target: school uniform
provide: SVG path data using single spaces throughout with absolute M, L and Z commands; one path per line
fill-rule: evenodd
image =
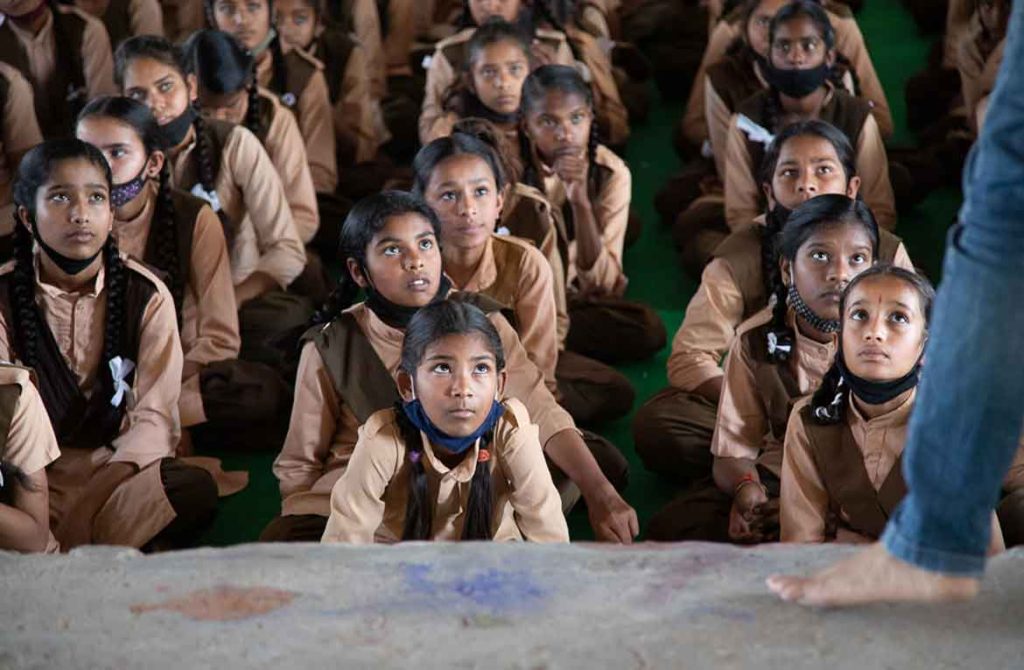
M 162 11 L 158 0 L 109 0 L 104 13 L 98 17 L 103 23 L 107 31 L 112 49 L 116 51 L 119 44 L 126 39 L 133 36 L 145 35 L 164 36 L 164 31 Z
M 966 114 L 973 130 L 979 130 L 976 122 L 978 106 L 981 102 L 995 88 L 995 78 L 1002 60 L 1005 38 L 993 47 L 985 44 L 984 29 L 976 13 L 970 21 L 968 27 L 959 44 L 957 63 L 960 75 L 961 93 Z
M 709 474 L 712 461 L 709 450 L 715 425 L 717 405 L 694 391 L 700 386 L 724 374 L 720 366 L 743 322 L 767 306 L 769 301 L 763 265 L 763 217 L 758 217 L 754 225 L 740 229 L 716 249 L 714 256 L 704 269 L 698 289 L 687 306 L 683 321 L 673 339 L 667 367 L 669 385 L 644 404 L 637 413 L 633 425 L 634 442 L 638 453 L 648 469 L 681 482 L 691 482 Z M 879 260 L 910 270 L 914 268 L 902 240 L 887 231 L 880 230 Z
M 565 35 L 575 52 L 576 56 L 585 68 L 585 79 L 593 91 L 595 118 L 604 141 L 610 146 L 624 147 L 629 137 L 629 115 L 622 101 L 612 68 L 610 54 L 606 53 L 596 38 L 580 28 L 570 24 L 565 26 Z
M 31 86 L 18 70 L 6 63 L 0 62 L 0 258 L 9 258 L 11 251 L 10 236 L 14 230 L 13 184 L 21 157 L 31 148 L 42 142 L 42 135 L 35 114 Z
M 948 4 L 945 33 L 943 39 L 943 65 L 948 68 L 955 69 L 959 66 L 959 56 L 960 42 L 969 30 L 969 25 L 974 12 L 976 0 L 949 0 Z
M 443 103 L 446 93 L 462 71 L 465 62 L 467 45 L 476 28 L 467 28 L 438 43 L 427 69 L 425 93 L 418 125 L 421 142 L 425 144 L 429 142 L 428 138 L 437 136 L 434 126 L 444 115 Z M 564 33 L 538 28 L 535 38 L 554 53 L 553 63 L 571 66 L 575 64 L 575 58 Z
M 131 463 L 136 472 L 117 487 L 93 520 L 91 539 L 94 543 L 142 547 L 153 543 L 183 545 L 193 541 L 211 521 L 216 509 L 216 485 L 206 472 L 172 459 L 180 432 L 178 406 L 182 372 L 182 354 L 172 299 L 162 282 L 140 263 L 124 256 L 125 272 L 122 358 L 135 364 L 134 370 L 122 377 L 127 389 L 113 386 L 103 358 L 107 308 L 106 269 L 101 268 L 92 288 L 80 293 L 68 293 L 41 280 L 36 269 L 36 301 L 40 316 L 38 385 L 61 450 L 61 457 L 48 468 L 51 530 L 57 527 L 95 474 L 108 463 Z M 11 293 L 12 262 L 0 267 L 0 356 L 9 360 L 15 357 Z
M 423 465 L 432 512 L 429 541 L 459 541 L 462 536 L 472 482 L 481 448 L 486 448 L 490 455 L 492 502 L 491 527 L 494 541 L 569 542 L 568 530 L 558 494 L 546 465 L 536 426 L 532 423 L 525 407 L 512 397 L 504 401 L 505 413 L 498 421 L 491 444 L 476 443 L 456 466 L 449 468 L 441 462 L 426 435 L 421 433 Z M 402 539 L 409 491 L 410 465 L 405 444 L 392 407 L 375 413 L 359 430 L 359 437 L 348 466 L 332 490 L 331 511 L 322 540 L 326 543 L 396 543 Z
M 283 292 L 303 271 L 306 264 L 306 254 L 293 219 L 281 181 L 269 156 L 257 138 L 244 127 L 212 120 L 204 122 L 206 138 L 211 144 L 216 177 L 215 190 L 228 244 L 232 279 L 236 287 L 253 273 L 259 271 L 273 278 L 280 288 L 240 305 L 241 357 L 284 368 L 281 352 L 266 342 L 272 335 L 306 323 L 314 308 L 310 299 Z M 195 126 L 188 131 L 181 146 L 172 150 L 168 156 L 174 186 L 190 192 L 198 183 L 198 153 Z
M 302 51 L 281 43 L 286 79 L 285 85 L 288 90 L 274 90 L 272 53 L 268 50 L 256 61 L 256 77 L 259 85 L 272 90 L 284 105 L 294 113 L 306 147 L 307 156 L 316 192 L 333 193 L 338 185 L 338 172 L 332 110 L 322 63 Z
M 173 43 L 181 43 L 194 32 L 207 27 L 206 15 L 202 0 L 161 0 L 161 5 L 165 34 Z
M 309 538 L 319 527 L 321 534 L 330 512 L 330 492 L 349 464 L 357 439 L 357 429 L 377 411 L 391 407 L 399 398 L 395 383 L 405 331 L 387 325 L 362 302 L 350 308 L 330 324 L 310 331 L 302 348 L 288 435 L 272 469 L 278 478 L 282 501 L 281 516 L 271 521 L 260 538 L 268 542 Z M 493 311 L 489 317 L 501 336 L 509 375 L 505 395 L 521 401 L 538 427 L 542 446 L 560 431 L 577 429 L 570 415 L 560 407 L 545 385 L 544 376 L 529 360 L 514 330 L 501 315 Z M 621 454 L 609 443 L 592 435 L 586 435 L 588 446 L 613 484 L 623 485 L 628 467 Z M 578 490 L 556 467 L 553 476 L 567 510 L 578 500 Z
M 815 391 L 834 360 L 835 342 L 820 343 L 801 334 L 792 308 L 787 311 L 787 323 L 795 334 L 790 360 L 777 365 L 768 359 L 767 333 L 772 317 L 772 308 L 766 308 L 744 323 L 730 347 L 725 366 L 722 391 L 710 451 L 716 457 L 748 459 L 755 462 L 762 482 L 768 488 L 770 497 L 777 497 L 786 425 L 793 405 L 802 397 Z M 721 491 L 709 480 L 697 483 L 651 518 L 647 537 L 660 541 L 697 540 L 728 541 L 728 517 L 734 497 Z
M 32 34 L 9 18 L 0 16 L 0 60 L 18 69 L 32 85 L 37 118 L 44 137 L 51 138 L 71 134 L 77 113 L 88 100 L 101 96 L 118 94 L 113 79 L 113 61 L 110 41 L 105 28 L 100 20 L 72 6 L 56 5 L 54 10 L 48 10 L 44 24 L 37 34 Z M 72 62 L 60 63 L 56 62 L 58 38 L 64 43 Z
M 836 37 L 836 51 L 848 59 L 857 75 L 861 97 L 871 102 L 871 111 L 883 137 L 891 137 L 894 127 L 891 112 L 885 93 L 866 47 L 863 35 L 853 15 L 837 15 L 833 6 L 828 12 Z M 741 35 L 744 28 L 735 21 L 720 21 L 709 36 L 702 60 L 696 74 L 680 127 L 682 135 L 692 144 L 699 147 L 708 137 L 708 128 L 704 113 L 706 70 L 725 56 L 729 48 Z
M 578 266 L 576 241 L 570 232 L 565 251 L 566 280 L 570 326 L 565 346 L 570 350 L 608 363 L 629 360 L 641 360 L 652 355 L 665 344 L 664 327 L 656 313 L 650 307 L 622 299 L 628 282 L 623 270 L 622 257 L 625 237 L 628 224 L 631 195 L 631 175 L 626 163 L 604 146 L 599 144 L 590 170 L 598 170 L 599 189 L 592 197 L 592 209 L 602 236 L 602 250 L 592 267 L 583 270 Z M 567 231 L 573 230 L 572 213 L 563 182 L 551 168 L 540 163 L 538 168 L 542 190 L 554 210 L 562 213 Z
M 27 475 L 33 475 L 49 466 L 60 457 L 60 451 L 44 405 L 32 380 L 28 369 L 8 364 L 0 364 L 0 462 Z M 0 488 L 0 503 L 11 504 L 10 494 L 16 483 L 7 479 Z M 45 552 L 52 553 L 59 550 L 59 545 L 51 532 Z
M 846 134 L 855 150 L 856 171 L 862 180 L 860 196 L 871 209 L 880 227 L 891 230 L 896 226 L 895 199 L 889 177 L 888 159 L 879 129 L 868 103 L 829 85 L 829 91 L 816 118 L 831 123 Z M 752 140 L 739 126 L 739 114 L 743 115 L 772 134 L 779 131 L 767 116 L 766 105 L 770 91 L 761 91 L 742 103 L 732 119 L 728 133 L 725 162 L 725 219 L 731 231 L 746 224 L 763 211 L 763 190 L 756 176 L 763 158 L 765 146 L 762 142 Z

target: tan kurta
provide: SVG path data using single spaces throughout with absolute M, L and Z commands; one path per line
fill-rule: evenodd
M 237 126 L 230 132 L 222 152 L 215 188 L 224 212 L 237 228 L 230 250 L 232 279 L 236 287 L 257 270 L 271 277 L 284 289 L 304 270 L 306 261 L 305 252 L 287 202 L 287 198 L 273 163 L 257 138 L 244 127 Z M 170 157 L 172 175 L 177 187 L 187 191 L 194 185 L 183 183 L 196 147 L 195 131 L 191 128 L 182 148 Z
M 0 63 L 0 76 L 6 80 L 8 87 L 8 94 L 0 111 L 0 235 L 10 235 L 14 230 L 12 189 L 21 157 L 32 147 L 42 142 L 42 135 L 36 117 L 31 86 L 20 72 L 6 63 Z
M 761 198 L 764 193 L 756 176 L 760 166 L 754 166 L 748 148 L 745 134 L 738 126 L 738 115 L 733 115 L 728 132 L 725 162 L 725 206 L 726 222 L 733 231 L 746 224 L 761 213 Z M 887 154 L 874 116 L 867 116 L 855 146 L 855 159 L 856 171 L 861 180 L 860 195 L 872 211 L 880 227 L 893 230 L 896 224 L 895 200 L 890 180 Z
M 508 301 L 515 318 L 516 332 L 530 360 L 543 374 L 549 391 L 556 393 L 555 370 L 558 354 L 558 339 L 556 329 L 556 310 L 551 271 L 542 253 L 529 243 L 514 237 L 491 234 L 478 267 L 468 281 L 456 289 L 486 294 L 502 302 Z M 513 259 L 518 262 L 514 265 L 504 264 Z
M 351 4 L 352 10 L 352 29 L 356 37 L 366 52 L 369 65 L 366 72 L 370 77 L 370 86 L 373 96 L 377 99 L 383 99 L 387 92 L 387 68 L 389 61 L 386 55 L 383 41 L 379 14 L 376 3 L 372 0 L 353 0 Z
M 705 77 L 704 90 L 705 94 L 704 105 L 705 117 L 707 128 L 707 137 L 710 143 L 716 167 L 716 171 L 720 178 L 724 178 L 726 172 L 725 163 L 726 149 L 733 112 L 725 102 L 709 78 Z M 755 73 L 764 86 L 768 86 L 758 70 L 755 65 Z
M 21 389 L 13 414 L 4 449 L 0 456 L 1 461 L 29 475 L 35 474 L 55 461 L 61 454 L 45 407 L 27 369 L 18 367 L 3 365 L 0 369 L 0 387 L 17 384 Z
M 200 372 L 207 364 L 217 361 L 237 358 L 240 347 L 239 324 L 228 255 L 221 222 L 211 209 L 203 206 L 196 221 L 190 250 L 179 250 L 190 254 L 190 274 L 185 281 L 182 309 L 181 342 L 184 356 L 182 384 L 179 406 L 181 425 L 187 427 L 206 422 L 200 387 Z M 155 201 L 149 194 L 149 202 L 133 220 L 116 221 L 114 230 L 120 250 L 139 259 L 143 259 L 151 230 Z M 155 195 L 156 186 L 151 183 L 147 188 Z
M 669 384 L 684 391 L 693 391 L 702 384 L 723 374 L 720 363 L 729 350 L 736 333 L 743 321 L 744 301 L 741 291 L 726 261 L 719 258 L 713 258 L 704 269 L 699 288 L 688 304 L 682 324 L 674 336 L 667 366 Z M 892 263 L 912 271 L 913 265 L 904 246 L 901 242 Z
M 157 288 L 142 316 L 137 367 L 121 432 L 111 443 L 112 448 L 82 449 L 63 448 L 61 457 L 48 468 L 51 528 L 56 528 L 96 472 L 108 463 L 122 462 L 133 465 L 139 471 L 118 486 L 93 520 L 92 543 L 142 546 L 174 519 L 175 513 L 163 489 L 159 469 L 160 459 L 173 456 L 180 434 L 178 407 L 182 369 L 182 355 L 172 298 L 160 280 L 134 260 L 124 257 L 128 268 L 147 277 Z M 107 294 L 104 290 L 104 272 L 101 268 L 93 289 L 80 294 L 70 294 L 37 279 L 36 298 L 65 360 L 76 375 L 85 394 L 91 395 L 101 368 L 106 317 Z M 0 312 L 0 357 L 10 360 L 14 355 L 11 326 Z M 0 268 L 0 274 L 9 273 L 15 265 L 11 262 Z
M 349 463 L 357 438 L 358 421 L 335 390 L 324 363 L 314 343 L 308 341 L 302 349 L 297 376 L 293 407 L 288 433 L 281 452 L 274 463 L 273 470 L 279 481 L 283 515 L 317 514 L 329 517 L 331 490 Z M 542 445 L 560 431 L 576 428 L 572 418 L 559 406 L 544 384 L 543 376 L 529 360 L 514 331 L 503 317 L 494 313 L 491 317 L 502 339 L 509 374 L 505 395 L 522 401 L 539 428 Z M 349 309 L 387 370 L 396 379 L 404 333 L 385 324 L 361 303 Z
M 129 7 L 130 27 L 132 36 L 145 35 L 151 35 L 164 36 L 163 16 L 160 4 L 157 0 L 130 0 Z M 118 45 L 111 45 L 115 50 Z
M 388 8 L 388 34 L 384 41 L 384 53 L 388 76 L 405 75 L 411 74 L 411 67 L 409 61 L 412 44 L 417 33 L 416 19 L 415 12 L 419 0 L 389 0 L 387 4 Z
M 975 118 L 979 102 L 994 89 L 996 76 L 1003 54 L 1005 39 L 989 53 L 983 53 L 982 46 L 984 28 L 977 14 L 971 18 L 968 28 L 963 35 L 959 46 L 957 62 L 961 79 L 963 100 L 969 119 Z
M 297 233 L 303 244 L 307 244 L 313 239 L 319 226 L 319 215 L 315 189 L 304 143 L 294 115 L 290 110 L 279 103 L 277 96 L 265 89 L 259 88 L 259 95 L 273 106 L 272 120 L 266 132 L 263 144 L 280 178 Z
M 892 136 L 894 128 L 891 112 L 886 96 L 865 44 L 863 36 L 855 19 L 841 17 L 829 12 L 829 17 L 835 30 L 837 51 L 849 59 L 858 77 L 862 97 L 873 103 L 873 114 L 883 137 Z M 700 65 L 696 74 L 681 124 L 684 136 L 693 143 L 698 145 L 708 138 L 708 128 L 704 115 L 706 72 L 710 66 L 725 57 L 729 47 L 742 33 L 743 27 L 723 20 L 717 24 L 711 33 Z
M 444 49 L 454 44 L 468 43 L 474 32 L 475 28 L 467 28 L 438 43 L 427 69 L 425 95 L 419 120 L 419 132 L 422 144 L 429 142 L 429 138 L 438 136 L 433 127 L 445 114 L 442 105 L 445 94 L 461 72 L 462 63 L 450 63 L 444 53 Z M 564 33 L 540 29 L 536 32 L 547 39 L 559 41 L 554 60 L 555 64 L 574 65 L 575 61 L 572 51 L 565 39 Z
M 314 184 L 317 192 L 333 193 L 338 186 L 338 174 L 332 108 L 322 63 L 298 48 L 296 52 L 317 70 L 310 78 L 305 88 L 299 93 L 293 109 L 305 146 Z M 272 59 L 268 51 L 257 63 L 257 79 L 260 86 L 267 87 L 271 84 L 273 72 Z M 290 46 L 282 42 L 282 52 L 291 51 Z
M 74 13 L 86 22 L 82 44 L 82 61 L 88 99 L 92 99 L 102 95 L 118 95 L 113 79 L 113 61 L 110 41 L 102 21 L 72 6 L 56 4 L 57 11 L 66 14 Z M 34 35 L 10 21 L 12 30 L 24 49 L 30 66 L 30 72 L 24 74 L 29 78 L 38 97 L 58 67 L 68 67 L 56 62 L 56 47 L 52 14 L 48 13 L 45 23 L 38 33 Z
M 611 171 L 591 205 L 602 236 L 602 249 L 594 265 L 585 270 L 578 267 L 576 240 L 569 240 L 568 250 L 567 287 L 586 295 L 621 297 L 626 288 L 627 280 L 623 270 L 622 257 L 631 201 L 631 173 L 624 161 L 603 145 L 599 145 L 595 155 L 595 162 Z M 567 200 L 565 186 L 559 177 L 546 166 L 542 166 L 543 182 L 545 195 L 554 210 L 561 211 Z
M 342 542 L 355 544 L 394 543 L 401 540 L 404 529 L 409 488 L 409 464 L 406 448 L 392 408 L 376 412 L 359 430 L 359 437 L 348 468 L 332 489 L 330 514 L 322 541 L 326 543 Z M 537 426 L 531 423 L 525 407 L 515 399 L 505 400 L 506 412 L 495 427 L 493 443 L 489 447 L 491 468 L 493 541 L 569 542 L 568 530 L 558 493 L 554 486 L 538 436 Z M 469 496 L 481 446 L 479 439 L 459 464 L 450 469 L 439 460 L 430 441 L 421 433 L 422 459 L 432 511 L 430 539 L 436 541 L 456 541 L 462 538 Z
M 726 363 L 722 390 L 711 448 L 712 454 L 717 457 L 738 458 L 757 461 L 778 476 L 782 466 L 783 435 L 772 435 L 766 400 L 755 379 L 753 362 L 742 346 L 742 340 L 737 336 L 730 348 Z M 820 386 L 822 378 L 832 363 L 836 349 L 834 343 L 823 344 L 802 335 L 797 327 L 794 312 L 790 308 L 787 320 L 795 334 L 793 350 L 788 364 L 802 396 L 812 393 Z M 769 322 L 771 318 L 771 308 L 767 308 L 747 321 L 738 334 Z
M 826 534 L 831 502 L 824 480 L 815 463 L 815 457 L 800 410 L 811 401 L 808 397 L 797 404 L 790 415 L 785 441 L 781 485 L 781 542 L 819 543 L 831 539 Z M 848 400 L 845 419 L 849 426 L 855 443 L 862 453 L 865 470 L 876 492 L 880 489 L 903 451 L 905 445 L 909 419 L 915 396 L 913 392 L 903 403 L 882 415 L 869 419 L 862 414 L 851 396 Z M 843 515 L 840 521 L 848 523 L 849 519 Z

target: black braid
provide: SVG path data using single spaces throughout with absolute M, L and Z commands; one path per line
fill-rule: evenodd
M 280 95 L 282 95 L 289 92 L 288 83 L 287 69 L 281 47 L 279 36 L 275 36 L 269 45 L 269 49 L 272 60 L 272 78 L 270 84 L 270 89 Z M 298 92 L 294 93 L 298 98 Z
M 764 98 L 763 109 L 766 125 L 766 129 L 771 133 L 777 133 L 781 128 L 784 113 L 779 93 L 775 88 L 771 87 Z
M 63 23 L 59 18 L 58 3 L 53 0 L 48 0 L 48 5 L 53 16 L 52 25 L 55 48 L 55 59 L 58 69 L 63 68 L 68 72 L 70 83 L 74 97 L 68 99 L 72 120 L 76 117 L 78 112 L 88 99 L 86 89 L 87 83 L 85 79 L 84 66 L 81 54 L 72 54 L 68 52 L 70 46 L 72 42 L 65 29 Z
M 768 359 L 775 364 L 786 362 L 789 358 L 795 345 L 795 334 L 786 321 L 788 306 L 787 300 L 788 288 L 784 282 L 778 264 L 779 253 L 778 248 L 778 235 L 776 234 L 767 246 L 771 249 L 770 253 L 762 252 L 764 260 L 771 268 L 770 281 L 771 291 L 770 296 L 775 300 L 772 311 L 772 318 L 769 325 Z M 773 347 L 770 339 L 775 339 Z
M 591 120 L 591 124 L 587 147 L 589 168 L 588 171 L 588 190 L 593 203 L 599 195 L 601 187 L 601 175 L 600 170 L 596 161 L 597 151 L 600 144 L 600 131 L 598 127 L 598 123 L 595 115 Z
M 179 326 L 181 322 L 185 279 L 180 272 L 180 262 L 181 254 L 191 251 L 179 249 L 174 202 L 171 194 L 169 170 L 166 161 L 159 176 L 159 189 L 157 195 L 157 202 L 150 233 L 157 236 L 156 241 L 157 257 L 155 265 L 166 275 L 166 283 L 173 298 Z
M 493 540 L 492 519 L 493 497 L 491 467 L 490 460 L 478 460 L 472 480 L 466 507 L 466 513 L 463 530 L 462 540 Z M 493 430 L 487 432 L 481 439 L 481 448 L 493 449 Z
M 523 168 L 521 173 L 520 182 L 526 185 L 543 190 L 539 172 L 533 158 L 533 145 L 525 129 L 525 115 L 521 115 L 521 119 L 517 134 L 520 152 Z
M 823 378 L 820 387 L 814 392 L 810 404 L 813 422 L 823 425 L 832 425 L 840 423 L 844 418 L 849 391 L 849 387 L 841 383 L 842 378 L 837 363 L 833 362 Z
M 114 236 L 110 235 L 104 247 L 103 252 L 106 275 L 105 284 L 107 295 L 107 305 L 106 322 L 104 338 L 104 361 L 108 361 L 121 354 L 123 345 L 122 337 L 125 318 L 125 305 L 127 278 L 127 269 L 121 258 Z
M 266 129 L 263 128 L 261 113 L 261 100 L 254 74 L 252 83 L 248 88 L 248 107 L 243 125 L 257 137 L 262 137 Z
M 778 239 L 785 222 L 778 217 L 775 212 L 770 210 L 766 213 L 765 224 L 760 230 L 761 246 L 762 274 L 765 288 L 770 296 L 773 292 L 777 276 L 781 272 L 778 266 L 777 257 Z
M 214 168 L 213 148 L 206 132 L 206 126 L 202 116 L 197 114 L 193 126 L 196 136 L 197 165 L 199 182 L 205 190 L 212 193 L 215 189 L 217 175 Z
M 11 298 L 15 349 L 18 357 L 26 367 L 35 368 L 38 363 L 38 342 L 41 325 L 35 295 L 36 282 L 35 278 L 33 242 L 32 235 L 25 226 L 15 218 L 13 259 L 15 263 L 11 279 Z
M 836 62 L 830 70 L 829 79 L 836 87 L 845 90 L 843 78 L 846 73 L 850 74 L 853 87 L 852 95 L 857 96 L 861 95 L 861 83 L 857 72 L 852 63 L 847 57 L 842 54 L 837 53 Z
M 429 538 L 432 530 L 432 505 L 429 499 L 426 475 L 423 463 L 424 457 L 420 432 L 411 422 L 405 414 L 401 402 L 396 402 L 394 411 L 401 438 L 406 447 L 407 460 L 409 461 L 409 486 L 406 509 L 406 514 L 402 540 L 425 540 Z
M 343 311 L 355 303 L 360 288 L 351 277 L 347 269 L 343 269 L 335 288 L 329 295 L 324 305 L 312 315 L 311 325 L 323 325 L 331 322 L 340 316 Z

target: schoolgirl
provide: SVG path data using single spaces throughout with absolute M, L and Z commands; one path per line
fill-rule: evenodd
M 163 16 L 160 4 L 157 0 L 74 0 L 72 4 L 102 21 L 107 31 L 113 50 L 126 38 L 138 35 L 164 36 Z
M 450 283 L 442 273 L 442 257 L 437 242 L 441 224 L 430 207 L 411 194 L 387 191 L 356 203 L 342 229 L 341 248 L 348 270 L 314 328 L 309 331 L 302 349 L 291 420 L 284 446 L 274 465 L 283 500 L 282 515 L 273 520 L 261 537 L 266 540 L 317 539 L 322 535 L 330 512 L 329 494 L 350 461 L 359 426 L 379 410 L 392 406 L 399 396 L 395 383 L 406 326 L 418 308 L 443 300 L 450 293 Z M 544 451 L 558 469 L 554 474 L 566 506 L 571 503 L 576 485 L 586 501 L 596 533 L 600 539 L 628 542 L 637 533 L 635 512 L 618 496 L 609 478 L 622 486 L 627 471 L 624 459 L 607 441 L 584 442 L 569 415 L 561 409 L 547 388 L 542 374 L 529 360 L 513 329 L 496 310 L 489 315 L 501 338 L 508 370 L 507 396 L 521 400 L 538 426 Z M 367 301 L 351 305 L 359 287 L 367 292 Z
M 42 136 L 34 109 L 31 86 L 18 70 L 5 63 L 0 62 L 0 258 L 6 259 L 10 257 L 12 249 L 12 236 L 14 228 L 12 191 L 14 175 L 22 156 L 32 147 L 42 142 Z
M 182 355 L 172 297 L 163 282 L 138 262 L 121 254 L 112 235 L 116 189 L 112 187 L 110 169 L 101 151 L 77 139 L 47 141 L 31 150 L 21 163 L 15 188 L 18 221 L 14 259 L 0 270 L 0 356 L 33 368 L 62 455 L 47 468 L 51 529 L 64 550 L 88 543 L 127 545 L 146 549 L 171 548 L 194 543 L 216 513 L 217 487 L 208 472 L 173 459 L 180 431 L 178 407 L 182 373 Z
M 346 471 L 332 488 L 330 513 L 322 541 L 355 543 L 392 542 L 403 540 L 471 540 L 568 542 L 569 536 L 559 497 L 547 467 L 537 425 L 532 424 L 524 404 L 504 394 L 507 377 L 501 336 L 483 311 L 454 297 L 422 308 L 409 322 L 403 344 L 397 381 L 403 400 L 394 407 L 375 412 L 361 428 Z
M 697 539 L 740 542 L 763 542 L 778 538 L 778 487 L 786 425 L 791 408 L 799 398 L 817 389 L 835 353 L 834 335 L 839 325 L 838 299 L 845 285 L 875 262 L 879 241 L 878 229 L 870 210 L 862 203 L 840 195 L 825 195 L 809 200 L 794 210 L 780 236 L 777 273 L 772 280 L 775 303 L 746 322 L 732 343 L 726 363 L 712 446 L 714 483 L 702 481 L 657 513 L 649 526 L 648 537 L 660 540 Z

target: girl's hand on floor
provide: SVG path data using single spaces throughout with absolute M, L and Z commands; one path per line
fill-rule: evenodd
M 606 495 L 596 500 L 587 499 L 588 516 L 596 537 L 599 541 L 626 544 L 631 544 L 633 539 L 639 534 L 639 527 L 638 520 L 635 510 L 613 490 Z
M 731 539 L 735 541 L 752 543 L 758 541 L 759 534 L 755 531 L 755 521 L 759 521 L 760 514 L 755 510 L 765 503 L 769 502 L 768 496 L 760 485 L 753 482 L 740 487 L 736 492 L 730 512 L 728 533 Z

